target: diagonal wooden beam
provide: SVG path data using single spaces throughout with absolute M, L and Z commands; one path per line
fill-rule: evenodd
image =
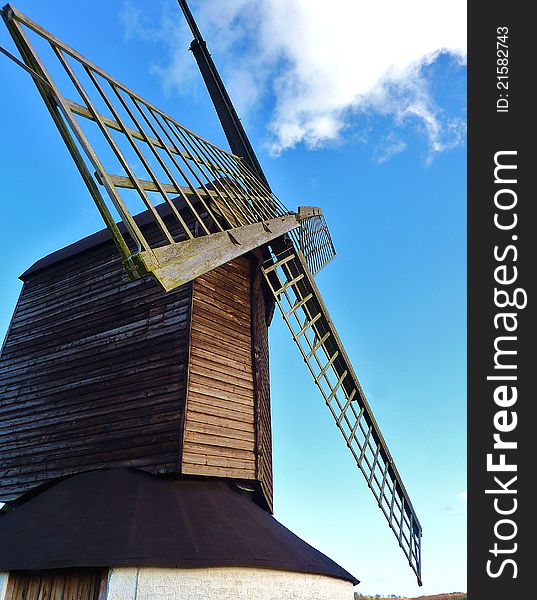
M 165 291 L 170 291 L 210 271 L 287 233 L 299 225 L 298 214 L 293 213 L 262 222 L 243 226 L 227 231 L 219 232 L 206 236 L 195 238 L 153 249 L 152 253 L 142 252 L 132 256 L 124 261 L 124 265 L 132 278 L 139 278 L 149 273 Z

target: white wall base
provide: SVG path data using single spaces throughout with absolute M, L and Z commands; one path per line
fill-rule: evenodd
M 289 598 L 296 600 L 353 600 L 353 585 L 349 582 L 325 576 L 263 569 L 229 567 L 227 568 L 191 569 L 157 568 L 110 568 L 106 600 L 281 600 Z

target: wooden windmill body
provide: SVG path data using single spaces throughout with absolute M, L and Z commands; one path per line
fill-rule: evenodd
M 335 255 L 333 244 L 320 209 L 306 206 L 291 212 L 273 195 L 185 0 L 179 2 L 195 37 L 191 47 L 233 152 L 226 152 L 190 131 L 10 6 L 1 13 L 28 70 L 108 228 L 38 261 L 21 276 L 24 284 L 0 357 L 0 499 L 6 507 L 0 517 L 0 600 L 64 600 L 228 598 L 350 600 L 356 578 L 272 518 L 273 498 L 268 329 L 277 305 L 334 420 L 408 561 L 421 583 L 421 527 L 384 439 L 313 278 Z M 72 97 L 60 92 L 30 37 L 49 43 L 71 86 Z M 90 143 L 85 127 L 93 127 L 116 160 L 117 173 L 104 162 L 105 151 Z M 141 178 L 131 165 L 133 157 L 147 174 Z
M 2 353 L 3 426 L 1 441 L 0 498 L 21 508 L 8 512 L 0 546 L 2 569 L 10 573 L 6 600 L 32 599 L 33 590 L 42 588 L 67 600 L 83 588 L 82 599 L 129 598 L 135 589 L 141 598 L 190 598 L 206 587 L 208 597 L 249 598 L 237 590 L 245 586 L 288 593 L 302 591 L 304 598 L 323 589 L 328 598 L 351 598 L 354 577 L 280 526 L 272 517 L 272 461 L 268 359 L 268 326 L 273 306 L 262 279 L 257 252 L 247 254 L 164 295 L 151 279 L 130 280 L 117 258 L 117 251 L 106 230 L 40 260 L 23 274 L 23 288 Z M 132 496 L 137 500 L 135 515 L 124 511 Z M 141 226 L 150 239 L 153 225 Z M 145 547 L 147 538 L 155 538 L 154 546 Z M 21 535 L 21 520 L 30 531 Z M 260 540 L 268 547 L 255 548 Z
M 268 360 L 268 321 L 271 317 L 270 300 L 261 280 L 256 254 L 240 257 L 164 295 L 151 279 L 130 280 L 118 260 L 116 248 L 105 230 L 38 262 L 22 275 L 24 285 L 2 353 L 2 371 L 5 388 L 4 407 L 12 406 L 13 421 L 3 432 L 9 439 L 2 447 L 2 472 L 0 497 L 7 502 L 41 483 L 86 470 L 130 465 L 151 472 L 222 477 L 251 482 L 265 507 L 272 508 L 272 470 Z M 151 226 L 142 228 L 149 238 Z M 10 453 L 11 439 L 18 440 Z

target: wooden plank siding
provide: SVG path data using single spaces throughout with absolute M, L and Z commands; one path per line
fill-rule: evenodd
M 9 575 L 5 600 L 99 600 L 106 597 L 107 569 L 97 568 L 80 568 L 78 569 L 59 569 L 44 571 L 13 571 Z
M 195 280 L 193 284 L 189 366 L 182 461 L 182 472 L 186 474 L 217 476 L 244 479 L 255 479 L 257 474 L 256 455 L 255 390 L 252 356 L 251 285 L 251 262 L 245 258 L 239 258 Z
M 272 508 L 272 463 L 267 314 L 257 256 L 253 253 L 225 265 L 172 292 L 164 293 L 150 278 L 130 281 L 112 242 L 101 238 L 97 244 L 83 243 L 74 253 L 64 252 L 60 260 L 44 259 L 28 272 L 0 357 L 0 501 L 9 501 L 51 479 L 98 468 L 130 466 L 154 472 L 214 476 L 256 481 L 265 507 Z M 157 228 L 142 228 L 149 241 L 158 238 Z
M 181 437 L 179 433 L 184 407 L 191 297 L 190 283 L 165 295 L 151 279 L 129 281 L 114 245 L 110 240 L 32 273 L 25 281 L 0 358 L 0 500 L 7 501 L 50 479 L 86 470 L 117 466 L 131 466 L 155 472 L 175 472 L 179 470 Z M 159 235 L 146 227 L 146 236 Z

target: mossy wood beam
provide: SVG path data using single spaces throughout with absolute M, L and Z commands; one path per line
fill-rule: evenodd
M 227 231 L 219 232 L 206 236 L 195 238 L 153 249 L 152 253 L 142 252 L 132 256 L 124 261 L 124 265 L 132 278 L 138 278 L 149 273 L 165 291 L 170 291 L 244 254 L 264 245 L 298 227 L 299 223 L 299 215 L 295 213 L 258 223 L 250 224 Z

